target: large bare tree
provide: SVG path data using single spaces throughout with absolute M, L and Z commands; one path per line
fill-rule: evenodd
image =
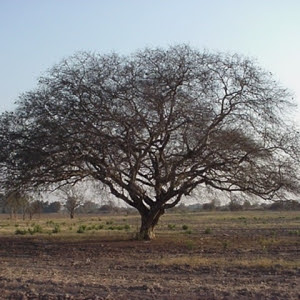
M 127 57 L 116 55 L 99 55 L 87 53 L 79 53 L 53 67 L 46 76 L 40 78 L 37 88 L 21 96 L 17 111 L 3 114 L 0 123 L 0 161 L 3 177 L 11 184 L 33 186 L 58 183 L 69 184 L 91 177 L 108 187 L 111 193 L 139 211 L 141 218 L 140 238 L 152 239 L 154 227 L 165 210 L 173 207 L 200 185 L 226 191 L 240 191 L 256 195 L 264 199 L 270 199 L 282 191 L 289 193 L 297 191 L 298 138 L 294 130 L 285 118 L 292 106 L 290 94 L 275 81 L 270 73 L 263 70 L 253 61 L 238 55 L 230 55 L 219 53 L 200 52 L 184 44 L 166 49 L 146 49 Z

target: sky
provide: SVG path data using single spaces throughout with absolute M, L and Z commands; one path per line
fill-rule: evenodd
M 78 51 L 89 51 L 101 53 L 117 52 L 125 55 L 146 47 L 164 47 L 184 43 L 200 50 L 208 50 L 242 54 L 256 60 L 261 66 L 274 74 L 275 78 L 294 93 L 296 101 L 300 107 L 300 0 L 128 0 L 0 0 L 0 86 L 1 90 L 0 101 L 0 113 L 16 108 L 14 104 L 20 94 L 35 88 L 39 77 L 55 64 Z M 296 118 L 300 125 L 300 113 L 296 112 Z

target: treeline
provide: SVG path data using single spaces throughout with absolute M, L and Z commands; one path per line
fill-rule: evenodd
M 21 214 L 24 220 L 27 216 L 31 219 L 34 215 L 44 213 L 55 213 L 59 212 L 62 208 L 62 204 L 58 201 L 51 202 L 38 200 L 33 200 L 28 197 L 13 194 L 6 197 L 0 195 L 0 213 L 8 214 L 12 217 L 16 217 L 17 214 Z
M 8 197 L 5 197 L 0 194 L 0 213 L 6 214 L 10 214 L 11 217 L 16 217 L 17 214 L 23 216 L 23 220 L 27 216 L 31 219 L 34 215 L 38 215 L 48 213 L 70 213 L 70 206 L 68 202 L 63 203 L 59 201 L 52 202 L 39 200 L 33 200 L 27 197 L 21 195 L 13 194 Z M 217 201 L 212 201 L 202 204 L 196 203 L 198 204 L 187 205 L 181 204 L 170 210 L 170 212 L 186 212 L 209 211 L 235 211 L 258 210 L 267 210 L 280 211 L 289 210 L 300 211 L 300 202 L 293 200 L 289 200 L 275 201 L 271 203 L 255 203 L 253 204 L 248 201 L 241 202 L 233 200 L 228 203 L 229 204 L 223 205 Z M 128 208 L 116 206 L 112 201 L 101 205 L 98 203 L 91 201 L 85 201 L 72 208 L 76 214 L 131 214 L 136 212 L 132 208 Z
M 300 211 L 300 202 L 293 200 L 281 200 L 279 201 L 275 201 L 271 203 L 257 203 L 251 204 L 250 201 L 239 202 L 237 201 L 230 201 L 227 205 L 222 205 L 213 201 L 201 204 L 197 204 L 187 205 L 182 204 L 172 209 L 173 212 L 185 212 L 208 211 L 237 211 L 258 210 L 262 210 L 285 211 Z
M 127 214 L 132 212 L 132 208 L 117 207 L 113 202 L 109 202 L 102 205 L 98 203 L 91 201 L 70 201 L 70 198 L 66 201 L 56 201 L 52 202 L 39 200 L 34 200 L 27 196 L 17 193 L 13 193 L 5 197 L 0 194 L 0 213 L 7 214 L 14 218 L 18 215 L 22 215 L 24 220 L 27 216 L 31 219 L 34 215 L 38 215 L 46 213 L 64 213 L 72 215 L 73 218 L 75 214 L 114 214 L 123 213 Z

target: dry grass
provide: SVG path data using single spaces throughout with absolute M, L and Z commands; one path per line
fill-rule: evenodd
M 234 267 L 257 268 L 266 268 L 264 269 L 276 268 L 293 269 L 300 268 L 300 259 L 291 261 L 282 259 L 277 260 L 265 257 L 248 259 L 243 258 L 241 259 L 229 259 L 225 257 L 210 257 L 192 256 L 188 256 L 170 257 L 166 257 L 159 259 L 152 260 L 148 260 L 148 263 L 152 265 L 175 266 L 189 266 L 194 268 L 197 267 L 209 267 L 213 266 L 220 267 Z

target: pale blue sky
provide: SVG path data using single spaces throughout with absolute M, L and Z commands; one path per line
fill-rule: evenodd
M 79 50 L 85 50 L 103 53 L 115 51 L 123 55 L 148 46 L 166 46 L 181 43 L 187 43 L 200 49 L 209 49 L 243 54 L 257 59 L 261 65 L 272 72 L 287 87 L 295 92 L 297 101 L 300 106 L 300 0 L 134 0 L 0 0 L 0 86 L 1 90 L 0 101 L 0 113 L 14 108 L 13 104 L 19 94 L 35 87 L 38 77 L 57 62 Z

